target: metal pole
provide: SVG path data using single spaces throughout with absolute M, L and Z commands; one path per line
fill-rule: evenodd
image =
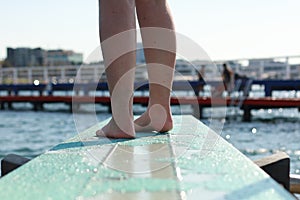
M 65 70 L 63 66 L 59 69 L 61 69 L 61 81 L 65 82 Z
M 3 84 L 3 70 L 1 66 L 0 71 L 0 84 Z
M 264 69 L 264 61 L 260 61 L 259 72 L 259 76 L 257 76 L 261 79 L 263 79 Z
M 94 71 L 94 82 L 96 83 L 99 81 L 98 78 L 97 68 L 98 70 L 97 65 L 93 65 Z
M 45 67 L 43 69 L 43 76 L 45 83 L 48 83 L 49 81 L 48 73 L 48 69 L 49 68 Z
M 27 69 L 28 78 L 28 82 L 31 83 L 32 83 L 32 68 L 31 67 Z
M 14 68 L 13 71 L 13 83 L 16 84 L 18 83 L 18 73 L 16 68 Z
M 286 57 L 286 79 L 290 79 L 291 78 L 290 74 L 291 76 L 291 71 L 289 63 L 289 57 Z

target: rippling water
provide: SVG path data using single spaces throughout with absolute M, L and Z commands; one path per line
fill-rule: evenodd
M 65 139 L 71 136 L 74 131 L 74 127 L 72 117 L 70 114 L 61 113 L 35 112 L 28 111 L 24 112 L 12 111 L 1 111 L 0 116 L 0 138 L 1 136 L 0 145 L 0 156 L 4 156 L 9 153 L 14 153 L 32 158 L 42 153 L 49 148 L 54 144 L 60 142 Z
M 285 151 L 291 156 L 291 173 L 300 173 L 300 115 L 297 109 L 275 109 L 273 110 L 260 110 L 253 112 L 254 117 L 252 123 L 241 122 L 241 118 L 235 119 L 227 119 L 221 135 L 252 160 L 269 155 L 278 151 Z M 0 159 L 9 153 L 13 153 L 30 158 L 33 158 L 59 143 L 75 135 L 77 132 L 72 114 L 60 111 L 52 112 L 34 112 L 26 109 L 22 111 L 0 111 Z M 98 120 L 101 121 L 109 117 L 109 114 L 102 112 L 97 115 Z M 81 130 L 86 128 L 93 124 L 85 123 L 76 128 Z M 79 114 L 78 116 L 87 119 L 88 114 Z M 208 123 L 208 120 L 204 120 L 204 123 Z
M 231 143 L 237 148 L 244 154 L 254 160 L 258 159 L 265 156 L 270 155 L 279 151 L 283 151 L 290 155 L 291 163 L 291 173 L 300 173 L 300 115 L 296 109 L 290 109 L 284 111 L 291 114 L 288 118 L 287 116 L 282 117 L 278 116 L 276 117 L 266 111 L 266 113 L 262 115 L 255 115 L 255 116 L 251 123 L 243 122 L 239 122 L 227 120 L 223 129 L 222 136 L 224 138 Z

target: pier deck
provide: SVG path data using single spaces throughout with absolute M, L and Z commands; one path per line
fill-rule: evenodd
M 273 199 L 294 199 L 292 195 L 274 181 L 250 160 L 202 123 L 191 116 L 174 116 L 175 125 L 173 130 L 165 134 L 145 133 L 138 134 L 136 139 L 131 140 L 119 139 L 111 140 L 95 137 L 95 131 L 107 122 L 103 122 L 92 127 L 61 144 L 60 144 L 0 179 L 0 199 L 105 199 L 244 199 Z

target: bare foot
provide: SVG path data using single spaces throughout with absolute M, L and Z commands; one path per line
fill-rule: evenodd
M 172 129 L 173 127 L 173 123 L 171 114 L 170 109 L 171 108 L 167 107 L 167 111 L 162 105 L 157 104 L 150 106 L 145 113 L 142 114 L 139 118 L 134 121 L 135 125 L 135 130 L 136 132 L 153 131 L 162 132 L 166 132 Z
M 103 127 L 103 128 L 96 131 L 96 135 L 100 137 L 115 138 L 134 138 L 135 136 L 135 132 L 133 124 L 129 124 L 125 127 L 122 129 L 119 128 L 116 123 L 114 119 L 111 119 L 109 123 Z

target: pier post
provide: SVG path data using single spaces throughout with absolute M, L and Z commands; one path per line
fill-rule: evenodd
M 73 109 L 72 103 L 67 104 L 69 105 L 69 112 L 72 113 Z
M 7 102 L 7 107 L 9 110 L 13 110 L 12 102 Z
M 40 110 L 42 110 L 43 112 L 44 108 L 44 103 L 40 103 Z
M 203 119 L 203 107 L 199 105 L 192 105 L 193 112 L 193 116 L 197 118 L 198 119 Z
M 5 105 L 4 102 L 1 102 L 0 105 L 0 109 L 3 110 L 5 109 Z
M 243 112 L 244 110 L 243 117 L 243 121 L 246 122 L 251 122 L 252 115 L 251 114 L 251 107 L 247 106 L 243 106 Z
M 35 102 L 34 101 L 33 106 L 34 111 L 38 111 L 43 110 L 43 103 L 39 102 Z
M 69 106 L 69 110 L 71 114 L 73 111 L 74 108 L 74 111 L 79 111 L 80 109 L 80 103 L 70 103 Z
M 37 103 L 33 103 L 33 109 L 34 111 L 38 111 L 38 108 Z

